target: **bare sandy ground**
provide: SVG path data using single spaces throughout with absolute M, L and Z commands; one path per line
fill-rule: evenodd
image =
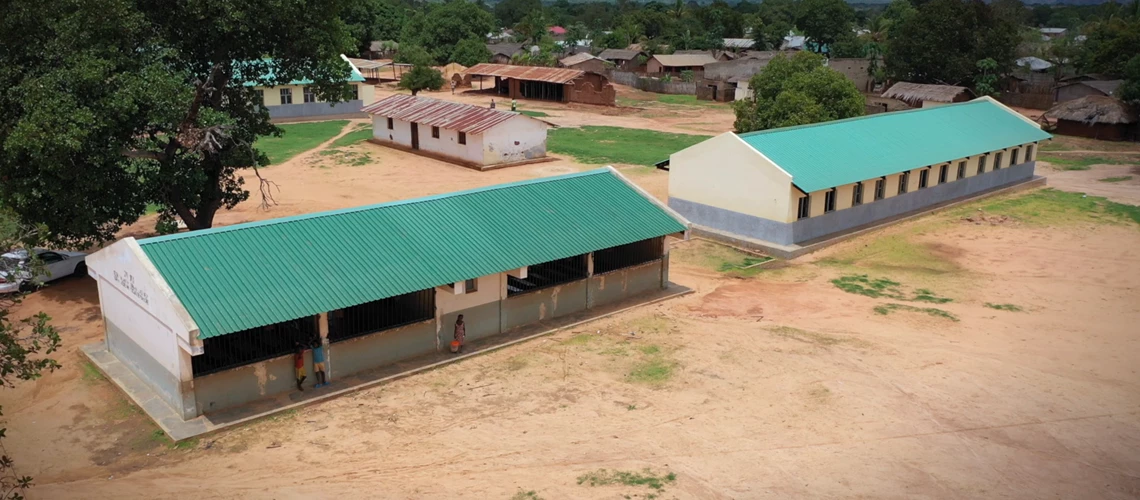
M 747 275 L 717 271 L 732 252 L 698 241 L 675 244 L 671 278 L 697 293 L 365 391 L 171 448 L 140 412 L 80 361 L 78 346 L 102 339 L 94 284 L 88 279 L 64 281 L 31 295 L 16 315 L 45 310 L 64 336 L 63 369 L 0 394 L 8 434 L 6 452 L 17 458 L 18 473 L 36 476 L 30 498 L 506 498 L 532 489 L 540 498 L 786 498 L 790 497 L 943 498 L 1134 498 L 1140 495 L 1140 340 L 1140 232 L 1135 225 L 1082 223 L 974 225 L 944 213 L 867 235 L 788 265 Z M 352 167 L 311 152 L 264 172 L 280 186 L 279 204 L 264 212 L 252 201 L 218 218 L 224 224 L 405 198 L 591 168 L 569 160 L 482 173 L 364 143 L 350 150 L 370 154 L 370 164 Z M 874 308 L 892 301 L 843 292 L 830 279 L 862 273 L 894 279 L 909 289 L 927 288 L 954 301 L 937 305 L 961 321 L 912 312 L 874 313 Z M 677 475 L 659 492 L 643 486 L 579 484 L 579 476 L 599 469 L 641 471 Z M 637 182 L 664 199 L 666 173 L 640 167 L 621 167 Z M 1017 305 L 1021 313 L 991 309 L 986 303 Z M 1062 189 L 1075 179 L 1060 175 L 1049 182 Z M 127 232 L 148 231 L 146 220 Z

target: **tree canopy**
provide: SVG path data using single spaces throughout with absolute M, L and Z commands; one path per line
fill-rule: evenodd
M 845 0 L 801 0 L 798 7 L 799 12 L 795 23 L 803 30 L 805 37 L 814 42 L 815 51 L 821 50 L 825 46 L 833 46 L 841 40 L 855 38 L 852 31 L 854 12 Z
M 1019 38 L 1016 26 L 994 14 L 988 5 L 979 0 L 932 0 L 919 7 L 917 12 L 905 18 L 898 28 L 897 36 L 889 41 L 885 57 L 890 72 L 896 79 L 919 83 L 950 84 L 968 84 L 978 72 L 977 61 L 989 58 L 995 60 L 999 73 L 1012 69 Z
M 430 3 L 422 10 L 410 17 L 404 26 L 399 40 L 401 45 L 410 45 L 425 48 L 431 56 L 434 64 L 446 64 L 456 45 L 463 40 L 474 38 L 483 40 L 486 35 L 494 30 L 496 23 L 492 14 L 475 4 L 465 0 L 450 0 L 441 4 Z
M 277 132 L 251 83 L 269 86 L 305 79 L 323 100 L 346 100 L 352 92 L 345 80 L 351 69 L 339 56 L 356 46 L 339 15 L 343 0 L 296 0 L 267 9 L 259 3 L 230 0 L 185 0 L 175 3 L 152 0 L 57 0 L 35 4 L 24 2 L 10 4 L 0 22 L 0 106 L 0 201 L 30 224 L 47 224 L 56 242 L 81 244 L 111 238 L 120 226 L 136 221 L 152 203 L 168 215 L 177 214 L 191 230 L 212 226 L 214 214 L 249 198 L 238 170 L 267 164 L 267 158 L 253 146 L 256 137 Z
M 492 56 L 490 51 L 482 40 L 478 38 L 469 38 L 460 41 L 455 47 L 450 57 L 450 61 L 469 67 L 480 63 L 489 62 Z
M 753 93 L 751 97 L 734 103 L 734 110 L 736 115 L 735 128 L 739 133 L 835 120 L 864 115 L 865 100 L 852 81 L 840 73 L 825 66 L 823 57 L 809 52 L 800 52 L 790 57 L 780 56 L 773 58 L 766 67 L 750 79 L 749 86 Z
M 407 16 L 405 8 L 387 0 L 359 0 L 347 2 L 341 16 L 356 44 L 359 53 L 368 51 L 371 41 L 396 41 L 400 35 Z

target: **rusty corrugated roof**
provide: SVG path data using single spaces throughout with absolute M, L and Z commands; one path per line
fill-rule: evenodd
M 584 74 L 584 71 L 575 69 L 542 67 L 481 63 L 465 71 L 463 75 L 495 76 L 520 80 L 538 81 L 565 84 Z
M 364 112 L 410 122 L 468 133 L 481 133 L 520 114 L 512 112 L 496 110 L 467 104 L 445 101 L 427 97 L 404 95 L 393 95 L 363 108 Z

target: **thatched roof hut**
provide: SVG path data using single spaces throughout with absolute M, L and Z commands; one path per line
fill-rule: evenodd
M 957 102 L 963 102 L 972 99 L 972 92 L 966 87 L 943 85 L 919 84 L 907 82 L 898 82 L 891 86 L 881 97 L 900 100 L 913 107 L 928 107 Z
M 1109 140 L 1129 140 L 1135 138 L 1135 125 L 1139 120 L 1136 111 L 1118 99 L 1106 96 L 1090 95 L 1057 104 L 1043 114 L 1044 118 L 1055 123 L 1054 133 L 1065 135 L 1074 135 Z

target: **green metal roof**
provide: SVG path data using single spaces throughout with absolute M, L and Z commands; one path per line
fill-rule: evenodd
M 266 59 L 265 62 L 269 64 L 268 68 L 260 75 L 238 75 L 238 78 L 246 78 L 242 85 L 247 87 L 266 86 L 263 82 L 272 81 L 276 81 L 276 74 L 272 59 Z M 365 78 L 350 62 L 345 61 L 346 65 L 350 68 L 351 73 L 345 81 L 350 83 L 355 82 L 364 82 Z M 314 82 L 310 79 L 298 79 L 290 81 L 287 85 L 309 85 Z
M 607 168 L 587 172 L 502 185 L 411 200 L 256 222 L 141 240 L 140 245 L 198 325 L 202 339 L 343 308 L 375 300 L 686 230 L 685 225 Z
M 805 192 L 812 192 L 963 158 L 1018 145 L 1052 138 L 1049 134 L 1000 105 L 983 98 L 967 102 L 930 108 L 880 114 L 823 123 L 740 134 L 740 138 L 789 173 L 795 185 Z

